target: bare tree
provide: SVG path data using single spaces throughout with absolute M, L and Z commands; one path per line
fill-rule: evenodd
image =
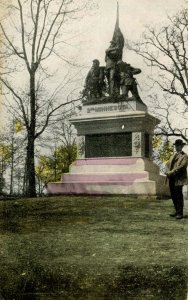
M 175 110 L 175 103 L 178 103 L 178 106 L 182 109 L 177 109 L 175 113 L 179 113 L 185 118 L 188 107 L 188 9 L 182 9 L 181 11 L 172 17 L 168 16 L 168 25 L 164 26 L 161 28 L 153 27 L 155 28 L 147 27 L 146 31 L 143 35 L 143 40 L 128 46 L 144 59 L 146 65 L 152 69 L 152 75 L 149 76 L 149 80 L 152 84 L 153 90 L 154 92 L 157 85 L 163 93 L 161 102 L 159 99 L 159 95 L 150 95 L 152 102 L 154 113 L 158 112 L 158 115 L 164 120 L 163 127 L 159 127 L 158 134 L 163 134 L 169 136 L 177 136 L 181 137 L 186 141 L 188 141 L 187 132 L 186 128 L 177 129 L 177 126 L 173 117 L 172 110 Z
M 168 141 L 169 137 L 172 137 L 181 138 L 186 142 L 188 142 L 188 138 L 187 117 L 187 111 L 185 105 L 179 105 L 181 104 L 177 101 L 172 101 L 172 100 L 171 96 L 163 94 L 162 102 L 161 100 L 157 94 L 149 95 L 150 101 L 149 100 L 150 106 L 150 111 L 155 115 L 161 120 L 161 122 L 157 127 L 155 133 L 156 136 L 164 136 L 166 141 Z
M 24 153 L 26 145 L 26 141 L 24 131 L 22 135 L 22 125 L 21 121 L 14 118 L 8 119 L 5 127 L 1 127 L 2 132 L 0 135 L 0 146 L 1 168 L 0 166 L 1 172 L 1 176 L 5 177 L 6 189 L 7 193 L 9 190 L 10 195 L 17 193 L 22 194 L 23 189 L 19 183 L 19 188 L 15 187 L 15 184 L 18 180 L 18 173 L 20 173 L 19 178 L 20 182 L 24 177 L 24 173 L 25 157 Z
M 35 168 L 34 156 L 35 154 L 35 141 L 45 130 L 56 111 L 66 104 L 55 101 L 57 96 L 70 81 L 70 77 L 66 76 L 64 82 L 64 86 L 60 85 L 49 95 L 46 91 L 46 85 L 48 85 L 51 79 L 51 74 L 49 74 L 48 65 L 52 66 L 55 55 L 65 62 L 69 62 L 63 51 L 62 45 L 66 46 L 66 33 L 69 27 L 77 16 L 83 17 L 80 13 L 88 9 L 88 1 L 91 5 L 92 0 L 83 1 L 69 0 L 13 0 L 11 5 L 8 6 L 8 18 L 4 19 L 0 24 L 1 33 L 3 37 L 2 42 L 1 56 L 4 60 L 4 64 L 1 69 L 0 79 L 5 88 L 4 93 L 7 107 L 11 110 L 16 110 L 19 117 L 22 118 L 27 134 L 26 173 L 26 181 L 28 182 L 27 195 L 30 197 L 36 197 Z M 12 99 L 7 95 L 7 91 L 12 95 Z M 20 72 L 22 77 L 17 77 Z M 10 23 L 7 25 L 7 19 Z

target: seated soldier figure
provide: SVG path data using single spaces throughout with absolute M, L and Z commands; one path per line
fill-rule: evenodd
M 135 68 L 125 62 L 122 61 L 118 61 L 117 65 L 118 65 L 120 77 L 120 85 L 122 93 L 122 95 L 125 95 L 125 97 L 128 97 L 129 90 L 131 92 L 133 97 L 138 100 L 141 100 L 139 95 L 138 92 L 136 79 L 132 76 L 141 73 L 141 70 L 137 68 Z

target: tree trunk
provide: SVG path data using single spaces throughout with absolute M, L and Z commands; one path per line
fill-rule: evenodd
M 32 135 L 29 134 L 28 137 L 27 153 L 26 174 L 26 195 L 29 197 L 36 197 L 36 188 L 35 171 L 34 153 L 34 140 L 32 136 Z
M 35 156 L 35 130 L 36 122 L 35 117 L 36 119 L 35 100 L 36 102 L 35 95 L 35 71 L 31 70 L 30 77 L 30 124 L 28 130 L 28 139 L 26 165 L 27 170 L 26 171 L 26 177 L 27 193 L 26 193 L 28 197 L 36 197 L 36 188 L 35 169 L 35 160 L 34 162 Z
M 14 194 L 13 193 L 13 180 L 14 166 L 14 139 L 12 136 L 11 147 L 11 173 L 10 188 L 10 195 Z

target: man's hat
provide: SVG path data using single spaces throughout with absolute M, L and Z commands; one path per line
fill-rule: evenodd
M 176 146 L 180 145 L 183 146 L 187 144 L 185 143 L 180 139 L 175 140 L 175 143 L 172 145 L 178 145 Z
M 93 62 L 98 62 L 99 64 L 99 60 L 98 59 L 94 59 Z

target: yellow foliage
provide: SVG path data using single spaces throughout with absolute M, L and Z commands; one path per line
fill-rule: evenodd
M 160 160 L 164 163 L 167 163 L 172 155 L 173 153 L 173 148 L 172 144 L 168 143 L 164 144 L 163 148 L 159 153 Z
M 19 132 L 22 131 L 23 127 L 23 124 L 21 120 L 20 119 L 16 119 L 15 122 L 15 130 L 17 134 Z
M 154 150 L 157 154 L 158 159 L 163 163 L 167 163 L 169 159 L 173 153 L 173 147 L 172 143 L 168 141 L 164 141 L 161 136 L 154 136 L 153 141 L 153 148 Z
M 50 181 L 59 181 L 62 173 L 68 172 L 69 166 L 76 158 L 77 149 L 75 144 L 65 147 L 61 146 L 57 147 L 52 156 L 50 157 L 43 155 L 40 156 L 38 165 L 36 167 L 36 174 L 45 184 L 49 182 Z
M 4 145 L 5 144 L 0 144 L 0 157 L 2 157 L 4 159 L 9 159 L 11 157 L 11 153 L 10 146 Z
M 153 147 L 154 149 L 158 149 L 161 145 L 162 144 L 162 140 L 160 136 L 154 136 L 153 141 Z

